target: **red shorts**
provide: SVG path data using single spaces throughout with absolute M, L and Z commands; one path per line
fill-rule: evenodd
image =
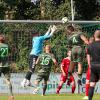
M 86 73 L 86 79 L 89 80 L 90 80 L 90 68 L 88 66 L 88 69 Z
M 61 74 L 60 81 L 63 81 L 65 83 L 67 79 L 67 75 L 65 76 L 62 75 L 64 74 Z M 74 78 L 72 74 L 70 77 L 70 81 L 69 79 L 70 83 L 74 81 Z

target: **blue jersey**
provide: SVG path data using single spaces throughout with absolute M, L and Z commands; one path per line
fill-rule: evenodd
M 32 44 L 32 49 L 30 55 L 34 55 L 39 56 L 37 55 L 41 54 L 43 45 L 43 42 L 47 39 L 51 37 L 50 35 L 43 35 L 45 36 L 33 37 Z

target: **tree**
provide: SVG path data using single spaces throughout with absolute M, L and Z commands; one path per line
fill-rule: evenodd
M 4 2 L 0 2 L 0 19 L 4 19 L 6 6 L 5 6 Z
M 39 7 L 40 9 L 39 5 L 35 5 L 35 4 L 29 1 L 24 0 L 20 0 L 20 3 L 19 1 L 17 5 L 16 6 L 16 10 L 15 8 L 16 13 L 15 14 L 15 18 L 13 19 L 40 19 L 40 11 Z
M 70 5 L 70 1 L 68 0 L 64 0 L 64 2 L 60 2 L 58 5 L 57 3 L 55 4 L 52 2 L 53 0 L 52 1 L 46 0 L 46 8 L 45 6 L 46 11 L 44 12 L 46 12 L 45 17 L 47 19 L 53 19 L 58 20 L 56 19 L 61 19 L 66 16 L 69 18 L 71 17 Z
M 96 1 L 98 0 L 73 0 L 75 1 L 75 5 L 76 11 L 77 12 L 76 19 L 88 20 L 92 20 L 96 15 L 97 7 Z
M 62 17 L 69 16 L 70 18 L 70 1 L 68 0 L 39 0 L 41 1 L 35 4 L 33 3 L 29 0 L 2 0 L 2 2 L 0 4 L 0 10 L 3 10 L 0 13 L 1 17 L 0 15 L 0 19 L 14 19 L 19 20 L 17 19 L 21 20 L 20 19 L 22 20 L 27 19 L 49 19 L 47 20 L 53 19 L 51 20 L 55 19 L 58 20 L 56 19 L 61 19 Z

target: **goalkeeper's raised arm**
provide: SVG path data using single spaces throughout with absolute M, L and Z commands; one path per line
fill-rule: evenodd
M 53 34 L 57 29 L 55 25 L 50 25 L 50 28 L 49 26 L 48 30 L 44 36 L 50 37 L 49 38 L 53 36 Z

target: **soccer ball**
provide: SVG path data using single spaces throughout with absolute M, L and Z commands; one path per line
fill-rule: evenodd
M 68 22 L 68 18 L 67 17 L 63 17 L 62 19 L 62 23 L 64 23 Z

